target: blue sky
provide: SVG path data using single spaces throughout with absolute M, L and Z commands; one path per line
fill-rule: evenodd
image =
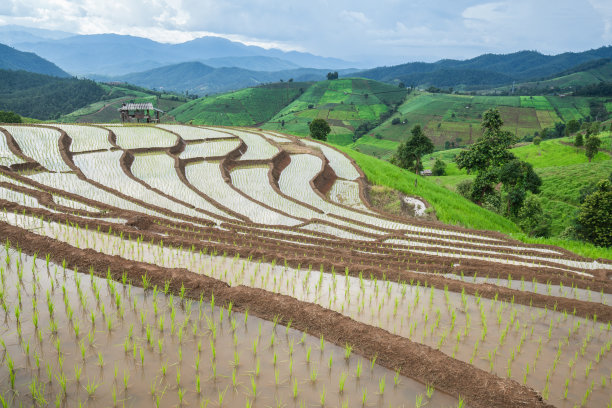
M 181 42 L 204 35 L 216 35 L 250 44 L 302 51 L 375 65 L 387 65 L 413 61 L 433 61 L 444 58 L 467 59 L 486 52 L 507 53 L 526 49 L 551 54 L 589 49 L 612 44 L 612 0 L 533 0 L 487 1 L 461 0 L 450 1 L 420 0 L 407 1 L 395 0 L 316 0 L 302 1 L 282 0 L 128 0 L 3 0 L 0 5 L 0 25 L 13 24 L 85 34 L 112 33 L 137 35 L 164 42 Z

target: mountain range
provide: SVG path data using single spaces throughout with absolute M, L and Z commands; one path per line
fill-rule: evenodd
M 20 70 L 48 75 L 59 77 L 69 77 L 70 75 L 54 64 L 44 59 L 33 53 L 27 52 L 22 52 L 4 44 L 0 44 L 0 69 L 17 71 Z
M 200 61 L 214 66 L 245 67 L 256 70 L 276 71 L 291 68 L 303 67 L 325 69 L 334 69 L 351 68 L 353 64 L 339 59 L 316 56 L 312 54 L 293 51 L 286 52 L 278 49 L 270 49 L 242 44 L 219 37 L 208 36 L 177 44 L 160 43 L 149 39 L 125 35 L 108 34 L 78 35 L 61 38 L 48 38 L 22 42 L 12 42 L 13 46 L 19 50 L 33 52 L 61 67 L 68 72 L 81 76 L 88 76 L 93 74 L 114 76 L 143 71 L 168 65 L 191 61 Z M 0 42 L 8 43 L 4 37 L 15 36 L 13 31 L 0 32 Z
M 530 81 L 557 76 L 579 65 L 595 60 L 612 58 L 612 46 L 606 46 L 598 49 L 575 53 L 569 52 L 551 56 L 545 55 L 535 51 L 522 51 L 514 53 L 501 55 L 497 54 L 486 54 L 467 60 L 456 60 L 446 59 L 431 63 L 415 62 L 387 67 L 379 67 L 355 73 L 353 75 L 385 82 L 402 82 L 408 86 L 413 85 L 427 85 L 439 87 L 476 86 L 480 87 L 510 84 L 514 81 Z
M 257 71 L 236 67 L 221 67 L 217 68 L 195 61 L 165 66 L 145 71 L 115 77 L 89 76 L 93 79 L 105 82 L 125 82 L 152 89 L 180 92 L 186 91 L 200 95 L 220 93 L 273 82 L 286 81 L 292 80 L 302 82 L 325 80 L 328 70 L 309 68 L 298 68 L 280 71 Z M 341 73 L 347 75 L 355 70 L 340 70 Z

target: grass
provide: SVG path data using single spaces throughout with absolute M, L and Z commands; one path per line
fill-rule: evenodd
M 386 186 L 404 193 L 422 197 L 434 207 L 438 219 L 444 223 L 477 229 L 492 230 L 510 234 L 515 239 L 527 243 L 555 245 L 586 257 L 612 259 L 612 249 L 597 247 L 587 243 L 556 238 L 531 238 L 522 233 L 517 225 L 506 218 L 482 208 L 450 190 L 461 180 L 473 176 L 463 175 L 425 178 L 419 177 L 417 189 L 414 185 L 415 175 L 388 163 L 344 147 L 338 147 L 355 160 L 373 184 Z M 562 177 L 562 181 L 543 178 L 542 195 L 545 199 L 544 207 L 546 211 L 556 216 L 557 224 L 553 224 L 553 230 L 558 231 L 568 224 L 570 219 L 567 212 L 568 203 L 565 209 L 558 201 L 550 200 L 548 196 L 561 191 L 565 187 L 573 190 L 573 195 L 569 194 L 570 199 L 576 199 L 576 189 L 571 184 L 583 185 L 589 178 L 593 180 L 601 176 L 601 169 L 612 169 L 612 160 L 603 160 L 593 164 L 599 167 L 590 167 L 588 172 L 579 167 L 588 167 L 583 164 L 576 165 L 573 175 L 569 170 L 572 166 L 565 168 L 566 175 L 557 168 L 542 168 L 537 171 L 550 172 L 556 176 Z M 559 225 L 559 219 L 564 223 Z
M 353 158 L 365 173 L 369 181 L 378 185 L 384 185 L 407 194 L 422 197 L 430 203 L 435 209 L 438 219 L 444 223 L 463 226 L 469 228 L 500 231 L 508 233 L 519 232 L 519 228 L 515 224 L 501 216 L 484 209 L 462 197 L 445 189 L 426 178 L 418 177 L 418 186 L 414 188 L 414 181 L 417 177 L 412 173 L 385 162 L 347 148 L 339 148 Z

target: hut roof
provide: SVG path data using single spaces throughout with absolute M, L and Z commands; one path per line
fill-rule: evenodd
M 140 111 L 147 110 L 152 110 L 160 112 L 164 112 L 161 110 L 153 107 L 153 104 L 149 102 L 150 103 L 132 103 L 124 104 L 120 109 L 119 107 L 118 111 L 125 111 L 142 110 Z

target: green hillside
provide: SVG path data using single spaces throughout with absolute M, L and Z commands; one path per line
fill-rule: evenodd
M 612 159 L 608 152 L 599 152 L 589 164 L 583 150 L 567 145 L 572 141 L 568 138 L 543 141 L 538 147 L 531 143 L 511 150 L 519 158 L 532 164 L 536 172 L 542 179 L 541 194 L 543 209 L 551 218 L 551 236 L 559 236 L 570 225 L 573 218 L 580 205 L 581 188 L 595 184 L 601 179 L 607 177 L 612 171 Z M 455 155 L 459 153 L 460 149 L 436 152 L 425 157 L 423 161 L 425 168 L 431 168 L 438 157 L 447 163 L 447 175 L 428 178 L 438 185 L 454 191 L 457 184 L 462 180 L 475 177 L 462 170 L 458 170 L 453 160 Z M 610 139 L 609 132 L 605 132 L 600 135 L 602 142 L 602 149 L 610 149 Z
M 474 142 L 482 133 L 480 127 L 482 113 L 488 109 L 497 107 L 500 111 L 504 124 L 504 128 L 521 138 L 541 131 L 545 128 L 552 128 L 556 122 L 565 122 L 572 119 L 584 119 L 590 116 L 593 103 L 604 104 L 608 112 L 612 112 L 612 104 L 608 103 L 608 98 L 541 96 L 476 96 L 444 94 L 415 91 L 408 97 L 395 114 L 379 126 L 355 142 L 351 147 L 368 154 L 387 160 L 396 149 L 398 144 L 407 138 L 412 127 L 418 123 L 422 126 L 426 135 L 431 138 L 437 149 L 441 149 L 466 146 Z
M 93 81 L 74 78 L 63 78 L 24 71 L 0 70 L 0 110 L 13 111 L 23 116 L 41 120 L 56 119 L 65 114 L 99 100 L 104 97 L 105 91 L 101 86 Z
M 523 242 L 557 245 L 579 254 L 593 258 L 612 258 L 612 248 L 600 248 L 587 243 L 556 238 L 532 238 L 524 235 L 516 224 L 500 215 L 480 207 L 455 193 L 441 186 L 443 177 L 419 177 L 417 187 L 414 186 L 415 175 L 389 163 L 355 151 L 347 147 L 336 146 L 352 157 L 362 169 L 371 183 L 390 187 L 406 194 L 424 197 L 434 207 L 438 219 L 445 223 L 478 229 L 494 230 L 506 233 Z M 575 200 L 579 186 L 594 180 L 607 176 L 612 168 L 612 161 L 602 153 L 597 156 L 597 162 L 591 164 L 591 168 L 584 163 L 570 165 L 565 168 L 553 167 L 537 168 L 538 172 L 543 179 L 542 195 L 545 201 L 557 203 L 551 206 L 546 206 L 545 210 L 551 215 L 560 219 L 568 219 L 567 213 L 551 213 L 556 204 L 560 209 L 569 201 Z M 567 195 L 557 186 L 570 182 L 574 184 L 563 187 L 574 191 Z M 515 149 L 516 154 L 525 154 L 520 149 Z M 557 199 L 566 201 L 557 201 L 553 198 L 556 191 L 558 194 Z M 561 146 L 555 141 L 551 141 L 552 146 Z M 578 161 L 579 151 L 572 160 Z M 555 150 L 548 146 L 547 151 Z M 576 207 L 570 205 L 569 210 Z M 555 181 L 552 177 L 559 177 Z
M 354 132 L 358 126 L 367 122 L 376 122 L 380 120 L 381 115 L 388 114 L 394 105 L 399 104 L 403 101 L 407 93 L 405 89 L 371 80 L 349 78 L 317 82 L 305 91 L 300 97 L 280 111 L 262 127 L 266 129 L 281 131 L 303 136 L 309 134 L 308 123 L 316 118 L 322 118 L 328 121 L 332 130 L 328 137 L 331 142 L 344 145 L 352 142 Z
M 276 114 L 306 91 L 311 84 L 295 82 L 282 82 L 244 89 L 224 94 L 201 98 L 189 102 L 169 112 L 177 121 L 185 123 L 189 122 L 198 125 L 249 126 L 259 125 L 269 120 Z
M 599 84 L 603 82 L 612 82 L 612 63 L 607 60 L 597 60 L 560 74 L 552 78 L 526 82 L 514 85 L 515 92 L 522 93 L 542 93 L 565 92 L 569 93 L 585 86 Z M 498 91 L 510 91 L 512 87 L 511 84 L 503 87 L 497 88 Z

